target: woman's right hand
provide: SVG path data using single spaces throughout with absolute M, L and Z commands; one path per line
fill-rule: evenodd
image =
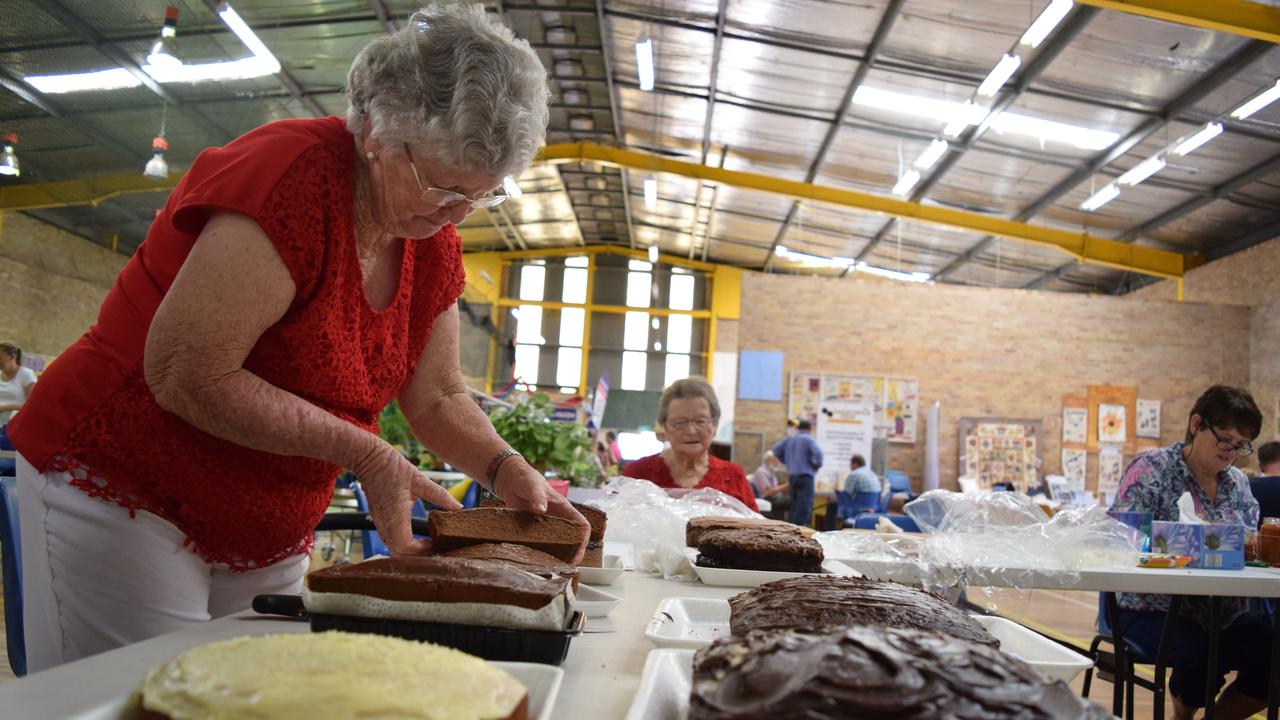
M 366 495 L 370 515 L 381 538 L 393 555 L 428 554 L 431 549 L 430 540 L 414 539 L 411 529 L 411 510 L 415 500 L 420 499 L 448 510 L 458 510 L 463 507 L 448 492 L 409 462 L 389 444 L 380 441 L 377 448 L 353 469 Z

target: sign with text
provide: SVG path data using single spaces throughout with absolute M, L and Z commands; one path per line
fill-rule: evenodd
M 817 486 L 829 490 L 842 489 L 844 479 L 850 471 L 849 462 L 853 454 L 861 454 L 870 467 L 872 460 L 872 445 L 875 427 L 875 413 L 873 404 L 832 401 L 823 403 L 819 411 L 815 438 L 824 453 L 824 463 L 814 481 Z

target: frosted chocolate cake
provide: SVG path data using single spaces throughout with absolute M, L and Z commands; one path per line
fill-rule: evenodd
M 698 534 L 697 548 L 699 553 L 696 563 L 702 567 L 788 572 L 821 573 L 824 554 L 820 543 L 799 533 L 773 528 L 705 529 Z
M 457 511 L 431 511 L 428 516 L 428 530 L 436 553 L 445 553 L 461 547 L 485 543 L 506 542 L 524 545 L 554 556 L 567 564 L 572 562 L 581 544 L 581 532 L 577 524 L 561 518 L 502 507 L 484 507 Z

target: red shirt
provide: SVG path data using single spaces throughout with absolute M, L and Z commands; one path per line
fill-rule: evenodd
M 206 434 L 158 406 L 143 377 L 143 348 L 153 315 L 208 219 L 218 210 L 234 211 L 255 220 L 272 242 L 296 285 L 296 296 L 285 316 L 261 336 L 243 366 L 266 381 L 366 430 L 376 432 L 378 414 L 410 380 L 437 316 L 455 302 L 464 286 L 460 239 L 449 225 L 430 239 L 405 240 L 397 292 L 387 308 L 375 311 L 366 300 L 354 239 L 354 142 L 341 117 L 271 122 L 223 146 L 202 152 L 155 219 L 144 242 L 119 275 L 91 329 L 50 365 L 9 430 L 16 448 L 41 472 L 68 471 L 80 489 L 131 509 L 152 511 L 183 529 L 193 550 L 208 560 L 240 569 L 265 566 L 307 549 L 315 526 L 328 506 L 338 468 L 321 460 L 256 451 Z
M 758 511 L 753 491 L 748 482 L 743 468 L 735 463 L 708 456 L 708 469 L 702 479 L 694 488 L 714 488 L 734 497 L 754 511 Z M 674 481 L 669 468 L 659 453 L 627 463 L 623 470 L 624 475 L 632 478 L 648 480 L 662 488 L 678 488 Z

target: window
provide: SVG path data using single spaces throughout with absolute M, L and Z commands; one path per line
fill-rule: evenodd
M 542 307 L 535 305 L 520 305 L 516 311 L 517 324 L 516 335 L 516 343 L 545 344 L 545 339 L 541 336 L 542 313 Z
M 650 306 L 652 274 L 648 272 L 628 271 L 626 303 L 628 307 L 642 307 L 646 308 Z
M 515 379 L 531 388 L 536 384 L 538 379 L 540 347 L 536 345 L 517 345 L 515 352 Z
M 683 354 L 667 354 L 665 364 L 664 387 L 678 380 L 689 377 L 690 363 L 690 356 Z
M 641 312 L 626 312 L 624 326 L 624 338 L 623 345 L 625 350 L 647 351 L 649 333 L 648 322 L 648 314 Z
M 581 308 L 563 308 L 560 313 L 559 345 L 581 347 L 583 343 L 585 322 L 585 310 Z
M 540 301 L 544 299 L 545 276 L 546 269 L 544 265 L 526 265 L 521 268 L 520 275 L 520 281 L 519 300 Z
M 589 265 L 587 256 L 576 256 L 572 257 L 566 258 L 565 263 L 566 267 L 579 268 L 587 268 Z
M 695 281 L 693 276 L 681 274 L 670 276 L 670 308 L 676 310 L 693 310 Z
M 563 280 L 562 301 L 566 303 L 582 304 L 586 302 L 588 279 L 588 270 L 584 268 L 571 267 L 567 266 L 564 271 Z
M 577 387 L 581 378 L 582 349 L 578 347 L 560 347 L 558 353 L 556 371 L 556 383 L 563 387 Z
M 687 353 L 691 352 L 692 317 L 688 315 L 672 315 L 668 318 L 667 351 L 671 353 Z
M 647 359 L 647 353 L 627 351 L 623 353 L 621 375 L 621 390 L 644 390 L 646 385 Z

